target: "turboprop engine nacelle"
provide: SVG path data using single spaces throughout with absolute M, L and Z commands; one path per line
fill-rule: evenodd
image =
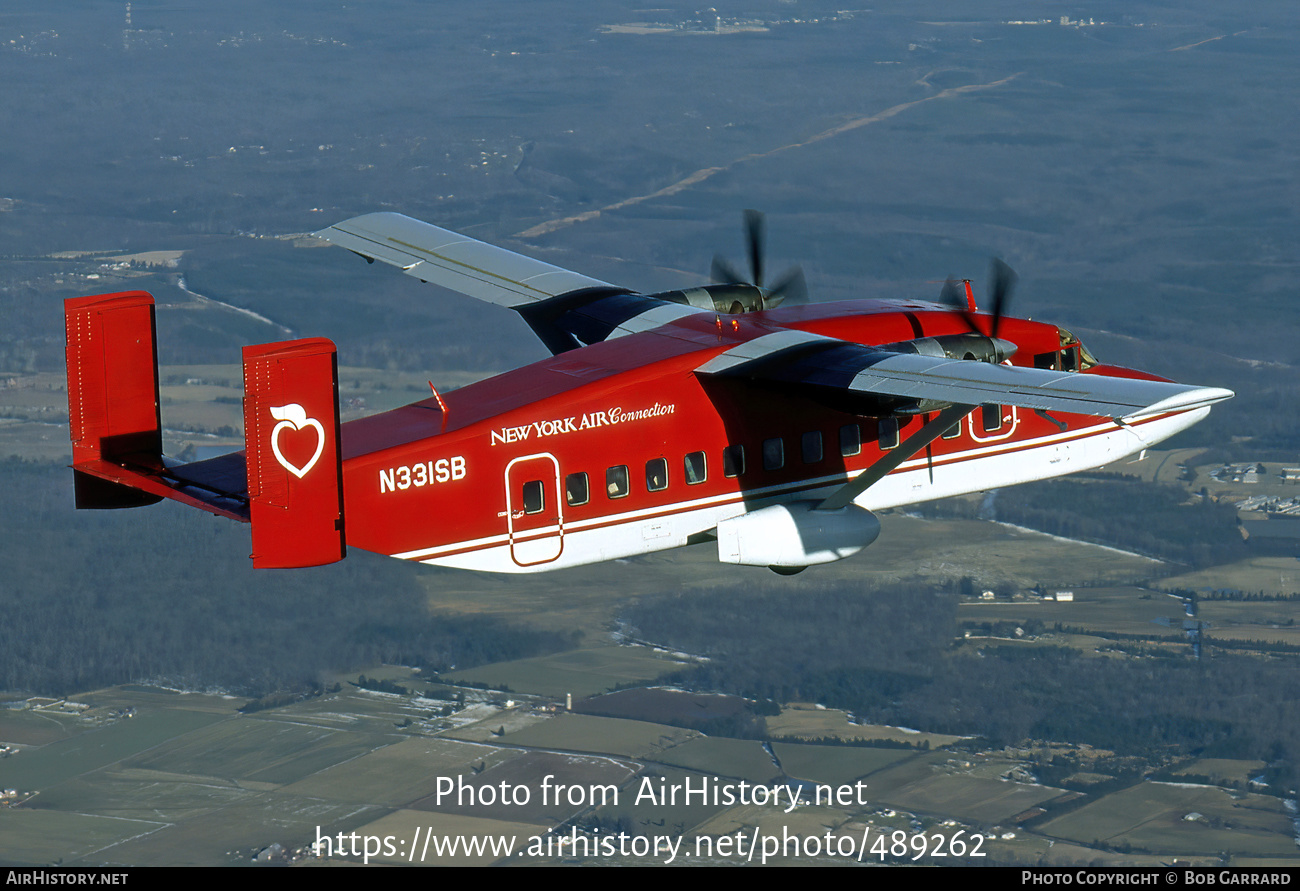
M 718 553 L 720 562 L 754 566 L 799 567 L 832 562 L 851 556 L 872 543 L 879 535 L 881 528 L 879 521 L 870 511 L 852 504 L 837 510 L 816 510 L 817 501 L 773 505 L 722 521 L 717 526 Z

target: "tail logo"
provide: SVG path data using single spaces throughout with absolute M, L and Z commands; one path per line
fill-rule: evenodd
M 274 456 L 281 466 L 301 479 L 311 470 L 320 458 L 324 450 L 326 439 L 325 432 L 320 422 L 316 419 L 307 417 L 304 409 L 300 404 L 292 403 L 278 407 L 269 407 L 270 414 L 278 421 L 271 434 L 271 449 Z M 300 431 L 312 426 L 316 432 L 317 442 L 314 454 L 301 468 L 289 461 L 282 452 L 279 443 L 280 435 L 285 430 Z

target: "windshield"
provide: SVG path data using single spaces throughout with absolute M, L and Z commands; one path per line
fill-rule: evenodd
M 1078 358 L 1077 369 L 1082 370 L 1098 365 L 1098 361 L 1076 336 L 1066 329 L 1058 327 L 1061 349 L 1063 353 L 1067 350 L 1073 351 L 1077 350 Z

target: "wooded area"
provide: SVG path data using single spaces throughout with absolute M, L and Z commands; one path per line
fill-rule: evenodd
M 1300 747 L 1300 667 L 1292 658 L 1266 659 L 1224 655 L 1199 660 L 1098 658 L 1059 646 L 986 646 L 953 650 L 957 595 L 911 584 L 818 586 L 793 597 L 781 587 L 759 590 L 739 586 L 642 599 L 624 614 L 644 638 L 709 656 L 710 661 L 668 679 L 688 689 L 725 692 L 756 699 L 814 702 L 850 711 L 858 720 L 982 738 L 1000 746 L 1028 739 L 1069 740 L 1160 763 L 1172 755 L 1259 759 L 1268 762 L 1270 781 L 1294 783 Z
M 5 510 L 0 513 L 0 537 L 6 544 L 5 572 L 0 588 L 0 689 L 62 694 L 120 683 L 152 681 L 180 687 L 217 688 L 248 696 L 319 686 L 323 673 L 382 663 L 416 666 L 431 672 L 538 655 L 574 646 L 574 636 L 531 629 L 486 616 L 442 615 L 432 612 L 416 574 L 438 571 L 356 551 L 337 565 L 296 571 L 254 571 L 247 558 L 248 528 L 171 503 L 126 511 L 72 511 L 71 470 L 11 460 L 0 465 L 5 487 Z

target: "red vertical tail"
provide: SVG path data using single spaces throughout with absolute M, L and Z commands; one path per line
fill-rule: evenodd
M 244 347 L 244 419 L 248 492 L 251 516 L 254 566 L 261 568 L 314 566 L 339 561 L 346 553 L 343 517 L 342 469 L 339 442 L 336 347 L 328 339 L 318 338 Z
M 161 435 L 153 297 L 141 291 L 66 299 L 65 312 L 70 431 L 72 440 L 76 506 L 80 508 L 121 508 L 156 503 L 161 497 L 78 470 L 77 465 L 129 463 L 146 467 L 161 467 Z

